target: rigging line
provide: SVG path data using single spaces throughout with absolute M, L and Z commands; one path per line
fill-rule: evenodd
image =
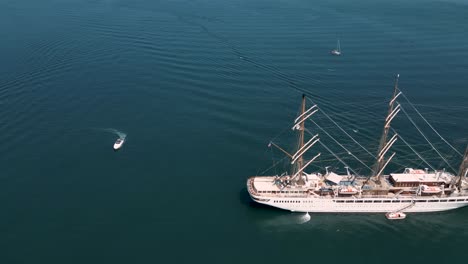
M 335 112 L 334 114 L 330 114 L 330 116 L 341 116 L 346 117 L 353 114 L 353 113 L 349 111 L 353 109 L 360 113 L 365 113 L 370 115 L 371 116 L 376 116 L 375 107 L 377 106 L 369 107 L 363 107 L 358 103 L 352 103 L 354 104 L 349 104 L 349 106 L 353 106 L 353 108 L 349 108 L 348 107 L 347 112 Z M 379 104 L 382 105 L 386 105 L 384 104 Z M 317 101 L 319 101 L 318 99 Z M 359 106 L 361 107 L 358 107 Z
M 344 133 L 363 149 L 370 155 L 374 158 L 376 158 L 375 155 L 374 155 L 370 152 L 358 142 L 350 135 L 343 129 L 330 117 L 320 108 L 322 107 L 318 107 L 321 113 L 323 114 L 332 122 Z M 315 104 L 312 100 L 308 98 L 308 100 Z
M 412 144 L 412 146 L 417 146 L 421 147 L 423 146 L 425 147 L 430 145 L 428 144 Z M 433 145 L 441 145 L 443 144 L 446 145 L 442 142 L 436 142 L 438 143 L 433 143 Z M 393 146 L 400 146 L 400 144 L 396 144 Z M 401 146 L 404 146 L 402 143 Z
M 318 142 L 328 151 L 340 162 L 344 165 L 349 168 L 350 172 L 351 171 L 357 176 L 358 174 L 348 165 L 336 155 L 335 154 L 332 150 L 328 148 L 325 144 L 320 141 Z
M 341 114 L 326 114 L 327 116 L 325 116 L 329 119 L 335 118 L 335 120 L 339 119 L 339 121 L 347 124 L 345 124 L 347 127 L 356 128 L 356 123 L 348 120 L 353 116 L 353 114 L 349 112 L 345 114 L 339 113 Z M 375 118 L 371 116 L 369 116 L 368 119 L 370 121 L 364 122 L 367 123 L 375 125 L 380 122 Z M 359 110 L 358 112 L 361 118 L 364 117 L 364 116 L 365 115 L 361 114 L 369 111 Z M 321 111 L 324 112 L 323 108 L 320 108 Z
M 316 100 L 320 102 L 321 101 L 325 102 L 328 105 L 332 105 L 330 100 L 323 96 L 319 96 L 318 94 L 314 94 L 309 91 L 305 89 L 301 88 L 293 82 L 292 81 L 288 81 L 289 85 L 289 87 L 293 89 L 309 96 L 312 97 L 316 98 Z M 312 102 L 309 98 L 308 99 Z M 360 104 L 355 104 L 358 105 Z
M 268 152 L 273 150 L 271 148 L 267 148 L 262 154 L 263 156 Z M 261 169 L 261 167 L 258 167 L 256 170 L 256 175 L 260 175 L 260 173 L 259 173 Z M 272 162 L 274 162 L 273 160 Z
M 457 172 L 456 171 L 450 164 L 441 154 L 434 146 L 429 140 L 423 133 L 419 128 L 414 121 L 407 113 L 404 109 L 405 108 L 401 107 L 400 108 L 407 117 L 409 120 L 415 127 L 419 132 L 431 146 L 436 152 L 443 160 L 453 171 L 453 172 Z
M 277 134 L 277 135 L 270 139 L 270 142 L 272 142 L 276 140 L 278 138 L 283 134 L 284 134 L 286 130 L 289 130 L 289 127 L 285 127 L 282 131 Z
M 412 151 L 425 163 L 433 170 L 435 171 L 434 167 L 433 167 L 418 153 L 414 148 L 410 146 L 406 140 L 402 138 L 402 136 L 398 134 L 398 136 Z M 397 134 L 395 130 L 392 127 L 391 130 L 396 134 Z
M 352 156 L 363 165 L 370 170 L 373 170 L 363 162 L 350 151 L 344 146 L 340 143 L 332 136 L 325 130 L 319 125 L 314 121 L 309 119 L 312 123 L 313 123 L 320 129 L 328 136 L 340 146 L 346 151 L 348 152 L 346 153 Z M 306 131 L 310 133 L 308 130 Z
M 275 165 L 275 161 L 274 156 L 273 148 L 270 148 L 271 155 L 272 161 L 272 166 L 274 166 L 275 170 L 275 175 L 278 175 L 277 167 L 275 166 L 273 165 Z
M 405 164 L 403 164 L 397 161 L 399 159 L 392 159 L 392 163 L 399 166 L 399 167 L 404 168 L 408 167 L 408 161 L 405 161 Z M 335 155 L 339 155 L 337 156 L 348 154 L 348 152 L 336 152 Z M 322 161 L 333 161 L 337 159 L 335 159 L 326 159 Z M 404 155 L 406 156 L 398 156 L 400 159 L 406 157 L 410 156 L 408 155 Z M 427 150 L 423 152 L 428 152 L 433 150 Z M 367 162 L 371 162 L 374 160 L 372 159 L 371 159 Z M 310 131 L 306 131 L 310 134 L 312 133 Z
M 325 114 L 323 118 L 333 119 L 334 123 L 340 122 L 343 125 L 347 127 L 353 127 L 357 126 L 355 122 L 350 121 L 351 118 L 357 114 L 362 118 L 366 118 L 367 122 L 376 126 L 379 122 L 376 117 L 376 111 L 366 110 L 367 109 L 357 108 L 357 111 L 349 112 L 354 108 L 348 107 L 346 112 L 342 112 L 342 110 L 335 106 L 330 106 L 321 99 L 317 98 L 313 101 L 308 98 L 309 101 L 322 106 L 325 105 L 328 107 L 319 107 L 322 112 L 331 110 L 334 113 L 330 114 Z
M 259 175 L 262 175 L 266 172 L 270 170 L 275 167 L 285 159 L 288 157 L 286 156 L 284 157 L 275 163 L 273 163 L 273 165 L 268 168 L 260 173 Z
M 438 132 L 417 109 L 405 95 L 406 94 L 402 93 L 403 96 L 409 104 L 416 112 L 437 135 L 449 146 L 461 157 L 463 157 L 463 155 L 456 149 L 438 133 Z
M 356 137 L 363 138 L 370 141 L 371 142 L 376 139 L 373 137 L 371 132 L 366 130 L 362 130 L 362 124 L 360 123 L 358 127 L 356 123 L 347 123 L 343 122 L 342 126 L 346 127 L 350 129 L 356 133 L 356 134 L 352 136 L 350 135 L 351 137 L 355 137 L 354 143 L 358 142 L 357 141 Z M 323 126 L 325 128 L 331 130 L 340 132 L 338 131 L 340 130 L 336 130 L 336 125 L 335 125 L 328 120 L 325 116 L 322 116 L 318 115 L 315 119 L 317 123 L 325 124 L 327 125 Z M 367 153 L 371 156 L 370 153 L 364 148 L 362 149 Z M 360 150 L 361 150 L 361 148 L 356 148 Z M 352 132 L 348 132 L 348 134 L 350 133 Z
M 388 99 L 384 101 L 380 101 L 376 103 L 370 104 L 365 105 L 367 106 L 362 106 L 362 104 L 360 103 L 347 103 L 347 105 L 351 106 L 352 106 L 358 111 L 367 111 L 368 114 L 372 115 L 376 115 L 375 110 L 376 107 L 383 106 L 389 103 Z M 344 113 L 339 113 L 341 115 L 345 115 L 348 113 L 346 112 Z M 340 105 L 346 105 L 346 104 L 340 102 Z M 334 115 L 338 115 L 338 113 L 337 114 Z
M 413 158 L 415 156 L 413 156 L 414 154 L 412 153 L 408 153 L 410 154 L 398 155 L 395 159 L 409 158 Z M 425 154 L 429 152 L 432 152 L 432 149 L 428 149 L 430 150 L 420 151 L 419 154 L 423 153 Z M 398 149 L 392 146 L 393 150 L 394 148 L 396 152 L 400 151 Z M 431 158 L 426 158 L 426 160 L 430 159 Z
M 412 105 L 427 107 L 433 108 L 446 109 L 468 109 L 468 107 L 464 106 L 455 106 L 457 105 L 453 106 L 454 105 L 450 106 L 438 106 L 434 105 L 418 104 L 414 104 Z
M 362 106 L 362 104 L 358 103 L 341 103 L 340 101 L 340 105 L 346 107 L 347 111 L 345 112 L 336 112 L 329 115 L 332 116 L 344 117 L 346 118 L 354 115 L 354 112 L 357 112 L 361 114 L 366 114 L 373 117 L 377 115 L 375 109 L 379 106 L 385 105 L 389 102 L 388 101 L 380 102 L 381 101 L 377 102 L 379 103 L 369 104 L 366 106 Z

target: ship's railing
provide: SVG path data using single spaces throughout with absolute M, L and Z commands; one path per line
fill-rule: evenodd
M 252 193 L 256 195 L 258 195 L 259 194 L 255 187 L 254 188 L 253 180 L 254 182 L 253 178 L 249 178 L 248 180 L 248 184 L 247 185 L 250 193 Z
M 380 195 L 365 195 L 359 196 L 355 195 L 346 197 L 347 196 L 337 196 L 333 195 L 327 196 L 322 196 L 306 193 L 299 194 L 293 193 L 294 194 L 288 193 L 265 193 L 255 192 L 254 194 L 266 197 L 289 198 L 306 198 L 313 197 L 319 199 L 340 199 L 349 200 L 373 198 L 390 199 L 396 200 L 409 201 L 416 198 L 430 200 L 431 198 L 435 199 L 436 198 L 440 199 L 441 198 L 445 198 L 443 199 L 454 197 L 466 197 L 468 194 L 458 194 L 446 195 L 428 196 L 400 195 L 396 196 Z
M 399 194 L 391 196 L 387 195 L 363 195 L 343 196 L 339 196 L 332 194 L 323 196 L 305 191 L 293 190 L 290 189 L 286 190 L 289 193 L 282 193 L 279 191 L 270 191 L 266 192 L 257 190 L 254 185 L 254 179 L 250 178 L 247 185 L 250 193 L 261 196 L 267 197 L 290 198 L 303 198 L 314 197 L 318 199 L 350 199 L 377 198 L 401 200 L 420 198 L 418 199 L 444 198 L 457 197 L 464 196 L 462 197 L 468 196 L 468 192 L 454 193 L 448 195 L 442 194 L 430 196 L 419 196 L 403 194 Z M 299 193 L 294 193 L 296 191 Z

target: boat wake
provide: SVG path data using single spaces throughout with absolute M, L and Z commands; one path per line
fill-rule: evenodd
M 101 130 L 106 131 L 114 134 L 118 136 L 120 140 L 121 139 L 125 139 L 127 136 L 127 134 L 123 132 L 113 128 L 105 128 Z
M 311 218 L 310 214 L 307 211 L 307 213 L 301 216 L 299 220 L 299 224 L 303 224 L 309 222 Z
M 295 226 L 301 225 L 306 223 L 310 221 L 311 217 L 309 213 L 288 213 L 290 214 L 283 215 L 279 215 L 275 217 L 269 217 L 259 222 L 263 228 L 267 229 L 268 230 L 282 230 L 292 228 Z

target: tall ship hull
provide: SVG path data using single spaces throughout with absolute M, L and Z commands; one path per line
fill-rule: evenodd
M 401 110 L 406 113 L 396 99 L 403 93 L 398 89 L 398 77 L 393 92 L 393 96 L 388 104 L 388 111 L 378 149 L 375 156 L 366 149 L 326 114 L 327 118 L 371 156 L 374 161 L 372 168 L 366 164 L 336 139 L 311 119 L 314 114 L 322 110 L 316 104 L 307 109 L 305 95 L 303 95 L 301 109 L 292 126 L 292 130 L 297 132 L 297 145 L 294 152 L 289 152 L 275 143 L 271 141 L 268 146 L 280 150 L 286 157 L 291 168 L 282 174 L 273 176 L 258 176 L 250 177 L 247 181 L 247 189 L 253 201 L 262 204 L 294 212 L 347 213 L 386 213 L 388 219 L 403 219 L 407 216 L 402 212 L 429 212 L 446 211 L 468 206 L 468 147 L 463 155 L 446 140 L 428 123 L 429 127 L 463 159 L 457 172 L 428 139 L 409 116 L 408 117 L 432 148 L 451 170 L 437 169 L 433 166 L 389 125 Z M 428 168 L 421 169 L 405 168 L 403 172 L 384 173 L 388 165 L 397 153 L 389 151 L 397 140 L 403 141 L 422 161 Z M 340 162 L 346 169 L 346 173 L 341 175 L 334 172 L 325 167 L 325 172 L 321 171 L 307 173 L 308 166 L 320 158 L 321 153 L 315 153 L 307 156 L 314 146 L 321 146 L 335 157 L 334 163 Z M 306 121 L 311 121 L 316 126 L 314 130 L 323 132 L 341 147 L 348 157 L 352 157 L 364 167 L 354 170 L 342 159 L 321 141 L 318 134 L 313 133 L 305 127 Z M 371 173 L 367 176 L 357 173 L 366 169 Z
M 254 186 L 256 181 L 260 180 L 265 180 L 265 177 L 253 177 L 248 180 L 248 191 L 253 201 L 262 204 L 293 212 L 339 213 L 375 213 L 398 212 L 402 211 L 407 212 L 434 212 L 451 210 L 463 207 L 468 205 L 468 195 L 458 195 L 447 197 L 403 196 L 399 196 L 351 197 L 326 197 L 322 197 L 306 193 L 294 195 L 286 194 L 269 194 L 259 193 Z M 274 181 L 274 176 L 269 179 Z

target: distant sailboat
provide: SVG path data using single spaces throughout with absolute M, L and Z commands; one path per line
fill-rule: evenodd
M 331 54 L 338 56 L 341 55 L 340 41 L 338 38 L 337 43 L 337 48 L 331 51 Z

